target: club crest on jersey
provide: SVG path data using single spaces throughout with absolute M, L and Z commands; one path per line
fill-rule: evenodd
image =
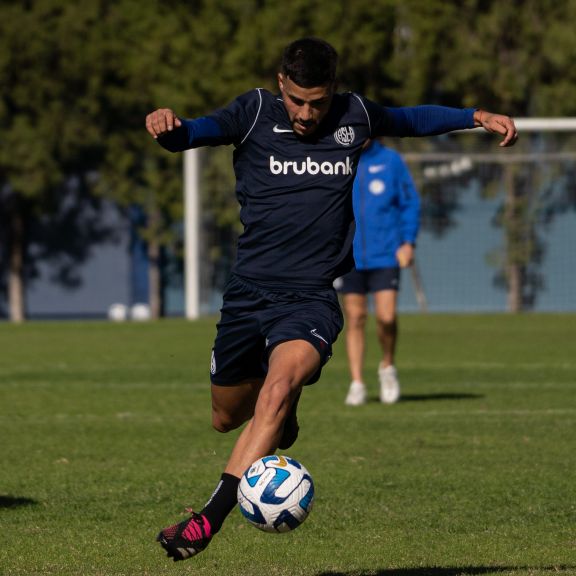
M 335 131 L 334 136 L 336 142 L 344 146 L 348 146 L 352 144 L 355 138 L 355 134 L 354 129 L 350 126 L 342 126 Z

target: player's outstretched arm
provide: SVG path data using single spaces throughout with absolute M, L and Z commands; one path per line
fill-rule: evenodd
M 178 128 L 182 125 L 179 119 L 171 109 L 158 109 L 146 116 L 146 129 L 151 136 L 156 139 L 160 136 L 172 131 L 174 128 Z
M 500 146 L 505 147 L 514 145 L 518 138 L 518 134 L 513 119 L 507 116 L 488 112 L 484 110 L 479 109 L 474 112 L 474 121 L 476 126 L 482 127 L 487 131 L 491 133 L 501 134 L 504 137 L 500 143 Z

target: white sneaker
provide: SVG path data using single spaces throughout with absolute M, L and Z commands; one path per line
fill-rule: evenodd
M 390 365 L 385 368 L 379 368 L 378 372 L 380 383 L 380 402 L 387 404 L 393 404 L 400 398 L 400 385 L 397 376 L 397 372 L 394 366 Z
M 361 382 L 357 381 L 353 381 L 350 386 L 347 396 L 345 400 L 345 404 L 351 406 L 356 406 L 364 404 L 366 401 L 366 389 L 365 385 Z

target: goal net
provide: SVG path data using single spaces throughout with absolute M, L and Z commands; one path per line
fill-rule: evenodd
M 399 303 L 400 311 L 426 310 L 433 312 L 576 311 L 576 119 L 518 119 L 520 138 L 515 147 L 504 149 L 498 147 L 498 138 L 481 130 L 464 131 L 431 138 L 384 139 L 382 143 L 401 152 L 411 172 L 422 200 L 422 218 L 414 268 L 403 271 Z M 188 317 L 216 312 L 220 306 L 222 290 L 234 260 L 236 238 L 240 230 L 231 161 L 232 149 L 215 148 L 187 153 L 187 286 L 186 308 Z

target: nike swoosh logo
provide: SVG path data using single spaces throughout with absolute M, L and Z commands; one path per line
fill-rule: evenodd
M 276 133 L 291 133 L 294 131 L 291 129 L 283 129 L 278 127 L 278 125 L 275 125 L 273 128 L 273 132 Z
M 383 164 L 379 165 L 370 165 L 368 168 L 368 172 L 371 173 L 376 173 L 380 172 L 384 170 L 386 166 Z
M 328 341 L 323 337 L 319 334 L 317 332 L 317 328 L 315 328 L 310 330 L 310 333 L 314 336 L 318 338 L 327 344 L 328 344 Z

